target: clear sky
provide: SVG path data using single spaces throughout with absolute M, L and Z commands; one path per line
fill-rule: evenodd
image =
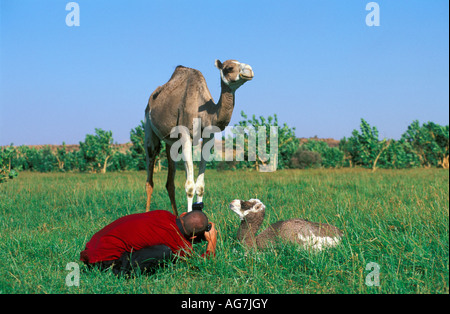
M 449 2 L 445 0 L 379 0 L 380 26 L 366 26 L 366 4 L 371 1 L 351 0 L 270 0 L 185 1 L 161 0 L 78 0 L 80 11 L 80 26 L 68 27 L 66 23 L 66 0 L 0 0 L 0 145 L 45 144 L 76 144 L 97 128 L 112 130 L 115 143 L 129 142 L 129 132 L 143 120 L 148 97 L 157 86 L 165 83 L 179 64 L 198 69 L 203 73 L 215 101 L 219 99 L 220 77 L 213 60 L 235 59 L 253 66 L 255 78 L 236 91 L 236 105 L 231 124 L 239 122 L 241 109 L 246 113 L 267 116 L 276 113 L 280 121 L 296 128 L 297 137 L 314 136 L 339 139 L 350 136 L 353 129 L 359 129 L 361 117 L 378 128 L 381 138 L 399 138 L 413 120 L 418 119 L 421 123 L 431 121 L 444 125 L 449 124 Z

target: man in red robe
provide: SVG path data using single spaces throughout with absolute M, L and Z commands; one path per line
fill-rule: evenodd
M 103 269 L 111 267 L 114 273 L 128 273 L 134 268 L 138 268 L 142 271 L 148 271 L 153 269 L 163 261 L 171 259 L 175 256 L 184 256 L 193 254 L 193 244 L 205 239 L 208 243 L 206 251 L 202 256 L 215 255 L 216 239 L 217 233 L 213 223 L 209 223 L 206 215 L 201 210 L 196 210 L 183 214 L 178 218 L 170 212 L 162 210 L 155 210 L 149 212 L 129 215 L 119 218 L 96 233 L 86 245 L 85 250 L 80 253 L 80 260 L 91 266 L 96 265 Z

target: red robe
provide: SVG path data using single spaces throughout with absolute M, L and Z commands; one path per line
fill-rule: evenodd
M 192 252 L 192 244 L 184 238 L 176 224 L 176 216 L 169 212 L 164 210 L 155 210 L 144 213 L 133 214 L 119 218 L 96 233 L 86 245 L 85 250 L 80 253 L 80 260 L 89 263 L 94 263 L 118 259 L 124 252 L 131 252 L 139 250 L 145 247 L 161 244 L 168 245 L 174 254 L 183 255 L 187 252 Z

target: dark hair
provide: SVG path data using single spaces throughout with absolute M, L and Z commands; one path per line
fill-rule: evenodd
M 184 228 L 186 232 L 186 236 L 190 237 L 195 236 L 202 236 L 207 229 L 208 225 L 208 219 L 206 215 L 201 211 L 197 210 L 194 210 L 188 213 L 182 218 L 184 223 Z

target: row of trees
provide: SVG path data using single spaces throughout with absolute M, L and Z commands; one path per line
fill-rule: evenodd
M 421 126 L 418 121 L 413 121 L 399 140 L 387 139 L 379 140 L 379 133 L 376 127 L 372 127 L 362 118 L 359 131 L 354 129 L 351 137 L 341 139 L 338 147 L 329 147 L 325 142 L 310 140 L 304 144 L 300 148 L 294 155 L 292 161 L 297 164 L 292 165 L 300 168 L 321 166 L 326 168 L 333 167 L 349 167 L 358 166 L 371 169 L 374 171 L 378 168 L 395 169 L 422 167 L 426 168 L 435 167 L 449 168 L 449 126 L 441 126 L 432 122 L 425 123 Z
M 101 129 L 95 129 L 95 134 L 90 134 L 86 135 L 85 141 L 79 143 L 79 149 L 68 149 L 65 143 L 55 149 L 49 146 L 45 146 L 40 149 L 33 147 L 26 146 L 14 147 L 13 145 L 3 148 L 0 152 L 4 172 L 12 170 L 20 171 L 25 170 L 44 172 L 60 171 L 62 172 L 69 171 L 92 172 L 105 173 L 106 171 L 129 170 L 140 170 L 136 165 L 137 162 L 129 151 L 123 152 L 120 151 L 120 145 L 113 145 L 112 131 L 105 131 Z
M 420 125 L 418 121 L 413 121 L 399 140 L 387 139 L 380 139 L 377 128 L 371 126 L 362 118 L 359 130 L 354 130 L 351 137 L 341 139 L 337 147 L 330 147 L 326 142 L 312 139 L 300 145 L 299 139 L 295 135 L 295 128 L 291 128 L 286 124 L 280 125 L 276 115 L 267 118 L 261 117 L 257 118 L 253 115 L 251 119 L 241 112 L 241 120 L 236 126 L 246 130 L 264 127 L 268 130 L 274 126 L 278 128 L 278 151 L 276 157 L 277 169 L 322 167 L 326 168 L 353 167 L 357 166 L 371 169 L 384 168 L 440 167 L 449 169 L 449 126 L 443 126 L 430 122 Z M 0 181 L 16 177 L 18 171 L 26 170 L 43 172 L 60 171 L 72 171 L 105 173 L 106 171 L 145 170 L 144 125 L 142 121 L 140 125 L 130 131 L 130 143 L 125 150 L 119 145 L 114 145 L 111 131 L 95 129 L 95 134 L 88 134 L 83 142 L 79 143 L 79 149 L 68 149 L 64 143 L 55 150 L 49 146 L 39 149 L 27 146 L 15 147 L 11 145 L 0 150 Z M 249 154 L 248 148 L 249 132 L 245 133 L 244 161 L 221 161 L 213 160 L 208 163 L 208 168 L 225 169 L 256 169 L 273 161 L 257 156 L 256 160 L 248 160 Z M 159 159 L 156 163 L 157 170 L 167 166 L 164 144 Z M 270 146 L 270 136 L 267 134 L 265 141 L 267 152 Z M 261 139 L 256 136 L 257 148 Z M 236 150 L 236 142 L 233 146 Z M 181 162 L 178 166 L 183 167 Z
M 441 126 L 432 122 L 424 123 L 421 127 L 418 121 L 413 121 L 399 140 L 386 139 L 378 140 L 378 131 L 376 127 L 372 127 L 364 120 L 361 121 L 361 133 L 355 130 L 350 138 L 341 140 L 340 145 L 340 149 L 345 153 L 345 159 L 350 165 L 354 164 L 373 169 L 375 171 L 377 167 L 384 168 L 438 167 L 439 166 L 448 169 L 449 165 L 449 126 Z

